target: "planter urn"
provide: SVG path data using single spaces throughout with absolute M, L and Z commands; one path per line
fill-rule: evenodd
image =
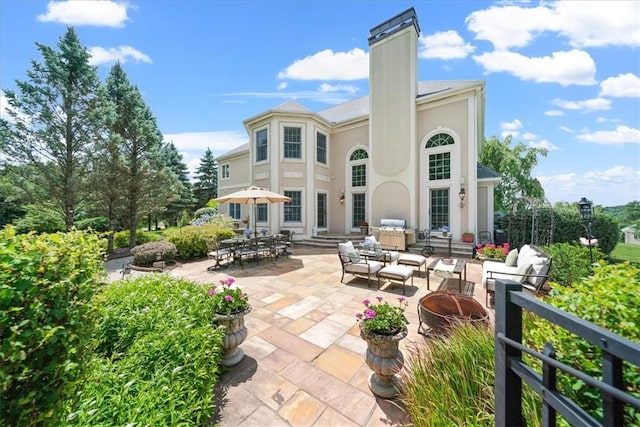
M 214 313 L 214 317 L 219 323 L 225 327 L 225 336 L 223 342 L 224 357 L 223 355 L 222 366 L 230 367 L 240 363 L 244 356 L 244 352 L 239 345 L 247 339 L 248 331 L 244 323 L 244 317 L 252 310 L 250 305 L 242 311 L 230 314 Z
M 462 236 L 462 241 L 466 243 L 473 243 L 474 239 L 474 237 L 473 233 L 464 233 Z
M 361 327 L 360 332 L 361 337 L 367 342 L 367 349 L 365 357 L 366 364 L 373 371 L 369 378 L 369 387 L 374 394 L 380 397 L 389 399 L 397 396 L 399 392 L 398 381 L 395 374 L 403 368 L 404 364 L 404 357 L 402 353 L 399 349 L 399 342 L 407 336 L 407 329 L 403 328 L 393 334 L 382 334 L 366 330 Z

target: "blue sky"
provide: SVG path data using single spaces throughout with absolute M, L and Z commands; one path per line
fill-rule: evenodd
M 131 81 L 138 86 L 167 139 L 173 141 L 192 171 L 208 146 L 217 156 L 248 141 L 242 121 L 293 98 L 314 112 L 368 93 L 368 30 L 410 7 L 415 7 L 421 28 L 419 72 L 420 80 L 486 80 L 486 137 L 512 135 L 515 141 L 550 149 L 547 158 L 541 158 L 533 173 L 542 183 L 549 201 L 576 201 L 584 196 L 603 206 L 621 205 L 640 198 L 640 1 L 413 1 L 219 1 L 191 0 L 99 1 L 34 1 L 0 0 L 0 89 L 15 89 L 15 79 L 24 80 L 31 60 L 41 61 L 35 42 L 54 47 L 69 25 L 73 25 L 103 79 L 115 61 L 120 60 Z M 0 101 L 1 115 L 6 101 L 3 95 Z

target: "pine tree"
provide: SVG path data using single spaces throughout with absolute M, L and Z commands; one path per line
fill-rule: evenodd
M 206 206 L 208 201 L 217 197 L 218 179 L 218 165 L 213 156 L 212 151 L 208 148 L 200 160 L 200 164 L 196 172 L 196 181 L 194 185 L 194 194 L 197 200 L 196 209 Z
M 177 150 L 175 146 L 172 142 L 167 142 L 163 148 L 163 157 L 165 165 L 169 168 L 175 177 L 178 183 L 178 188 L 175 197 L 166 208 L 162 216 L 167 223 L 174 225 L 183 212 L 192 212 L 196 203 L 192 190 L 192 185 L 189 179 L 187 166 L 183 161 L 183 156 Z
M 87 172 L 87 155 L 93 150 L 93 142 L 101 126 L 100 118 L 90 113 L 95 106 L 97 90 L 100 84 L 96 69 L 89 64 L 90 55 L 81 44 L 74 29 L 69 26 L 57 45 L 59 51 L 38 43 L 36 45 L 43 58 L 42 64 L 32 60 L 32 68 L 27 71 L 27 81 L 17 81 L 18 91 L 5 90 L 9 105 L 7 111 L 12 121 L 0 120 L 0 146 L 10 162 L 15 164 L 30 165 L 38 172 L 24 177 L 36 187 L 44 190 L 45 198 L 39 202 L 52 202 L 63 218 L 67 229 L 73 226 L 74 211 L 84 198 L 86 193 L 83 181 Z

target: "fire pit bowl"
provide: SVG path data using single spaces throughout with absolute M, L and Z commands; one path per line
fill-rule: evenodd
M 445 291 L 435 291 L 421 298 L 418 304 L 418 312 L 420 319 L 420 330 L 423 322 L 435 333 L 446 333 L 449 328 L 454 324 L 460 322 L 468 322 L 475 325 L 484 325 L 488 323 L 489 318 L 488 314 L 481 304 L 471 297 L 467 295 Z

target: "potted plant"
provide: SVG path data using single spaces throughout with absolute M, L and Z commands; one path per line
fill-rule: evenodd
M 364 235 L 368 234 L 368 222 L 363 220 L 358 223 L 359 228 L 360 226 L 361 232 Z
M 509 243 L 505 243 L 502 245 L 489 244 L 482 246 L 484 245 L 478 244 L 476 247 L 476 257 L 483 260 L 488 259 L 504 260 L 509 252 L 510 251 L 510 247 Z
M 466 243 L 473 243 L 474 241 L 474 234 L 471 232 L 466 232 L 462 234 L 462 241 Z
M 365 357 L 366 363 L 373 371 L 369 378 L 369 387 L 375 395 L 385 398 L 392 398 L 398 394 L 397 379 L 393 376 L 404 367 L 404 358 L 402 353 L 399 349 L 399 343 L 407 334 L 407 327 L 408 321 L 404 313 L 408 303 L 405 297 L 398 297 L 398 305 L 391 305 L 381 297 L 377 297 L 377 303 L 373 304 L 367 298 L 363 302 L 365 308 L 362 313 L 357 313 L 356 316 L 359 322 L 361 336 L 367 343 L 368 348 Z
M 235 280 L 232 276 L 219 281 L 220 285 L 211 287 L 208 292 L 209 296 L 214 299 L 214 317 L 218 322 L 225 327 L 225 337 L 223 342 L 224 356 L 222 362 L 223 366 L 233 366 L 240 362 L 244 356 L 244 352 L 239 346 L 247 337 L 248 331 L 244 324 L 244 316 L 252 310 L 248 300 L 248 295 L 237 286 L 233 287 Z
M 445 225 L 440 228 L 441 234 L 443 237 L 447 237 L 448 235 L 449 230 L 449 226 Z

